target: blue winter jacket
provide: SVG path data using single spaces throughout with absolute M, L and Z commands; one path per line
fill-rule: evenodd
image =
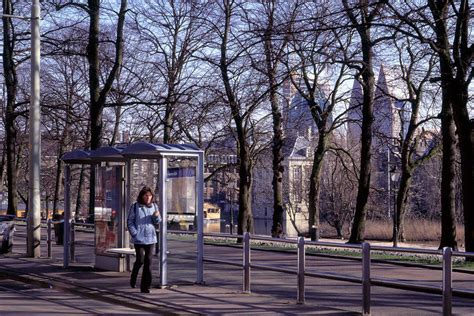
M 155 226 L 161 222 L 161 216 L 153 216 L 154 212 L 158 210 L 157 204 L 153 203 L 150 208 L 135 201 L 131 206 L 129 210 L 127 222 L 128 229 L 131 236 L 133 244 L 145 244 L 143 245 L 155 244 L 157 241 L 156 230 Z

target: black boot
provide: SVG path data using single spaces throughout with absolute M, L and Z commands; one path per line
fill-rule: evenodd
M 137 274 L 135 274 L 132 272 L 130 280 L 130 284 L 131 288 L 135 288 L 136 284 L 137 276 Z

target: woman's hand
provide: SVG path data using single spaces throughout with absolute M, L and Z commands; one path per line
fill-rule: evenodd
M 155 220 L 156 223 L 160 223 L 161 221 L 161 215 L 159 211 L 158 210 L 154 212 L 153 215 L 152 215 Z

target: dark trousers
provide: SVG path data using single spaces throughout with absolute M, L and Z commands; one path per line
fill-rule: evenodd
M 133 267 L 131 275 L 131 283 L 135 285 L 139 270 L 143 264 L 143 268 L 141 282 L 141 288 L 142 290 L 150 288 L 152 281 L 151 266 L 152 260 L 153 244 L 147 245 L 135 244 L 136 260 Z

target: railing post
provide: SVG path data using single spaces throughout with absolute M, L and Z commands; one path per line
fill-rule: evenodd
M 362 245 L 362 283 L 363 305 L 363 315 L 370 315 L 371 288 L 370 277 L 371 264 L 370 253 L 370 244 L 364 242 Z
M 52 258 L 52 221 L 49 217 L 47 220 L 47 256 L 48 258 Z
M 443 280 L 442 284 L 443 306 L 443 315 L 448 316 L 452 315 L 452 248 L 448 247 L 443 247 Z
M 75 262 L 75 222 L 73 218 L 71 221 L 71 233 L 70 248 L 70 252 L 71 262 Z
M 297 302 L 299 304 L 304 304 L 305 302 L 305 244 L 304 237 L 299 237 L 298 240 L 298 247 L 297 252 L 298 258 L 297 285 L 298 283 Z
M 250 293 L 250 236 L 249 232 L 244 232 L 243 239 L 243 292 L 245 293 Z

